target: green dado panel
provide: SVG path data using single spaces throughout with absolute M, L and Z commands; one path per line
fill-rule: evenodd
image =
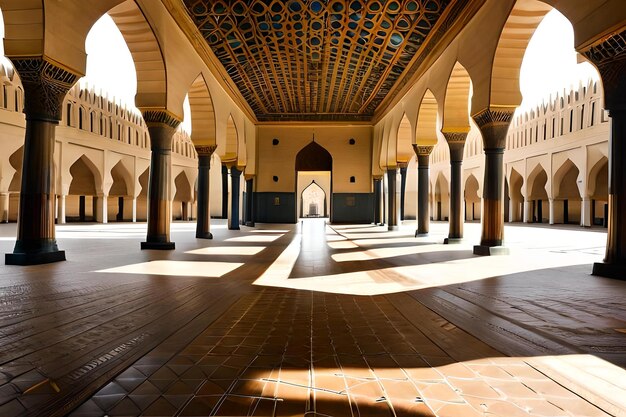
M 255 222 L 270 223 L 296 223 L 296 206 L 295 193 L 281 192 L 254 192 L 254 212 Z
M 374 195 L 371 193 L 334 193 L 332 197 L 331 218 L 331 222 L 336 223 L 372 223 L 374 220 Z

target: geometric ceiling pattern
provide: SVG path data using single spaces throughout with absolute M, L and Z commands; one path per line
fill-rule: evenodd
M 438 22 L 453 8 L 458 12 L 466 1 L 462 0 L 366 0 L 360 1 L 330 0 L 183 0 L 190 17 L 260 121 L 279 120 L 370 120 L 376 109 L 405 71 L 420 53 L 425 53 L 423 47 L 439 26 Z

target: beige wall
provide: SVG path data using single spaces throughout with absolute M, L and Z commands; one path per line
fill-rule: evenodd
M 261 125 L 258 129 L 258 149 L 257 192 L 294 192 L 296 188 L 295 162 L 297 153 L 311 142 L 314 133 L 316 142 L 322 146 L 333 156 L 333 193 L 370 193 L 372 188 L 371 171 L 371 144 L 373 128 L 367 125 L 355 126 L 351 125 L 323 126 L 295 126 Z M 279 139 L 279 144 L 275 146 L 271 143 L 274 138 Z M 355 139 L 355 145 L 348 144 L 350 137 Z M 355 184 L 348 181 L 352 175 L 356 178 Z M 273 176 L 279 176 L 279 182 L 273 182 Z

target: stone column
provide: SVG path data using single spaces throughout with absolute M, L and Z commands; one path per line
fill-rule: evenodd
M 533 210 L 533 206 L 532 201 L 530 201 L 525 199 L 523 205 L 523 222 L 526 223 L 532 223 Z
M 151 159 L 148 194 L 148 229 L 146 241 L 141 243 L 141 249 L 148 249 L 171 250 L 175 249 L 175 243 L 170 241 L 171 207 L 170 197 L 171 179 L 171 157 L 172 137 L 181 121 L 166 110 L 147 110 L 142 113 L 148 128 L 151 145 Z
M 442 132 L 448 144 L 450 151 L 451 177 L 450 186 L 449 221 L 449 236 L 444 240 L 444 244 L 455 243 L 459 243 L 463 236 L 463 206 L 462 183 L 462 166 L 464 146 L 468 132 Z
M 474 247 L 474 254 L 483 255 L 505 254 L 509 251 L 502 247 L 504 236 L 504 172 L 503 155 L 506 143 L 506 136 L 516 107 L 498 107 L 496 108 L 489 108 L 477 114 L 473 118 L 480 130 L 483 140 L 485 156 L 485 166 L 482 204 L 483 208 L 481 223 L 481 244 Z
M 41 57 L 15 58 L 11 61 L 20 77 L 24 90 L 24 112 L 26 116 L 26 125 L 22 171 L 17 241 L 13 253 L 5 256 L 5 264 L 20 265 L 27 265 L 47 263 L 65 260 L 65 252 L 58 249 L 55 237 L 54 213 L 55 195 L 53 152 L 55 145 L 55 129 L 61 119 L 63 100 L 67 92 L 78 79 L 79 75 L 61 68 Z
M 548 200 L 549 206 L 549 224 L 551 225 L 555 224 L 555 210 L 556 206 L 555 201 L 553 198 L 549 198 Z
M 3 193 L 1 194 L 0 195 L 0 203 L 1 201 L 0 210 L 0 222 L 8 223 L 9 221 L 10 199 L 10 194 L 8 193 Z
M 94 207 L 94 213 L 95 221 L 104 224 L 108 223 L 108 199 L 106 195 L 94 197 L 95 202 Z
M 417 227 L 415 236 L 427 236 L 429 232 L 430 217 L 429 210 L 429 158 L 434 146 L 419 146 L 416 144 L 412 145 L 417 158 L 418 164 L 418 186 L 417 217 Z
M 605 107 L 609 112 L 611 119 L 611 134 L 609 140 L 609 167 L 608 224 L 606 254 L 603 262 L 594 264 L 592 274 L 624 280 L 626 276 L 626 180 L 624 176 L 626 156 L 626 31 L 622 31 L 609 37 L 581 52 L 597 67 L 601 76 L 604 89 Z
M 393 168 L 388 168 L 387 172 L 388 184 L 388 230 L 398 230 L 398 218 L 397 214 L 396 191 L 397 173 L 397 169 Z
M 229 186 L 228 175 L 228 168 L 226 165 L 222 165 L 221 171 L 222 177 L 222 219 L 228 219 L 228 203 L 229 205 L 228 196 L 228 190 Z
M 246 181 L 246 210 L 247 212 L 245 225 L 251 227 L 255 227 L 254 216 L 254 179 L 249 177 Z
M 216 145 L 209 145 L 205 146 L 195 146 L 198 156 L 198 180 L 197 203 L 197 217 L 196 238 L 207 239 L 212 239 L 213 235 L 210 231 L 210 164 L 212 155 L 217 147 Z
M 230 167 L 231 183 L 231 193 L 230 212 L 228 218 L 228 226 L 229 230 L 240 230 L 239 218 L 240 184 L 240 180 L 241 172 L 236 166 Z
M 374 184 L 374 224 L 383 225 L 382 216 L 382 178 L 373 178 Z
M 400 221 L 404 221 L 404 217 L 405 207 L 404 209 L 405 199 L 406 185 L 407 169 L 408 163 L 398 163 L 398 167 L 400 168 L 400 174 L 401 178 L 400 183 Z
M 581 201 L 581 221 L 580 225 L 583 227 L 591 227 L 593 223 L 592 212 L 592 204 L 593 204 L 592 200 L 589 196 L 585 196 Z

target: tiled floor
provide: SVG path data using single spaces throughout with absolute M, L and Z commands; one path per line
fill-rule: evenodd
M 441 246 L 446 224 L 433 224 L 431 237 L 413 239 L 414 225 L 407 224 L 398 233 L 371 226 L 328 227 L 315 220 L 295 227 L 263 225 L 233 233 L 218 223 L 212 241 L 193 239 L 194 224 L 173 224 L 176 252 L 139 251 L 145 225 L 72 225 L 57 228 L 60 246 L 68 252 L 68 263 L 30 267 L 0 266 L 0 373 L 0 415 L 153 416 L 263 415 L 380 416 L 601 416 L 626 414 L 626 349 L 626 283 L 588 276 L 591 262 L 601 259 L 604 233 L 568 228 L 508 227 L 506 232 L 512 256 L 483 258 L 470 255 L 479 225 L 466 224 L 467 244 Z M 0 250 L 11 251 L 14 225 L 1 225 Z

